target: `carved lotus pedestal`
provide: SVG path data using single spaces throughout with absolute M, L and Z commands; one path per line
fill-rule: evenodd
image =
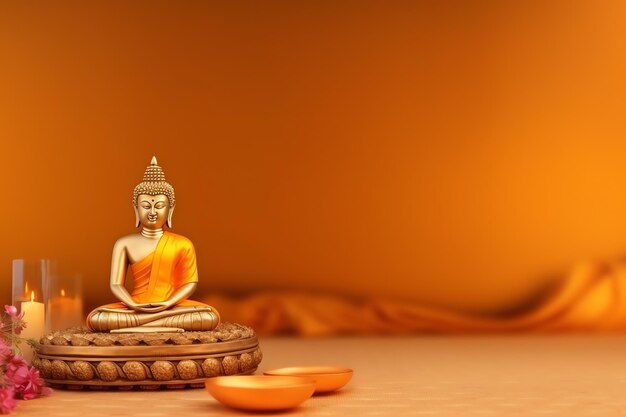
M 257 337 L 251 328 L 236 324 L 222 323 L 215 330 L 206 332 L 162 333 L 125 333 L 117 334 L 90 332 L 85 329 L 72 329 L 47 335 L 42 338 L 35 364 L 43 377 L 52 387 L 74 389 L 132 389 L 136 387 L 147 390 L 163 388 L 204 388 L 204 379 L 221 375 L 253 374 L 262 359 Z

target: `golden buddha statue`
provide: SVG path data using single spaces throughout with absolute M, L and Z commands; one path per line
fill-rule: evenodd
M 174 189 L 166 180 L 162 169 L 154 156 L 145 172 L 143 181 L 135 187 L 133 198 L 137 227 L 141 226 L 141 232 L 121 237 L 114 245 L 111 267 L 110 286 L 113 293 L 120 302 L 105 305 L 95 309 L 87 317 L 87 326 L 94 331 L 127 332 L 163 332 L 206 331 L 214 329 L 220 322 L 219 313 L 211 306 L 188 299 L 196 288 L 198 280 L 195 251 L 191 241 L 184 237 L 164 230 L 165 224 L 171 229 L 175 200 Z M 129 265 L 133 275 L 134 289 L 130 294 L 125 287 L 126 275 Z

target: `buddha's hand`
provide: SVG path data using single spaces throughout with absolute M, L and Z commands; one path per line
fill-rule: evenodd
M 165 310 L 171 306 L 170 303 L 163 301 L 165 302 L 156 302 L 140 304 L 136 304 L 132 307 L 134 310 L 146 313 L 154 313 L 159 312 Z

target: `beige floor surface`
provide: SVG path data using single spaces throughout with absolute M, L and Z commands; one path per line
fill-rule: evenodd
M 308 339 L 282 338 L 267 338 L 260 341 L 265 356 L 259 371 L 290 365 L 327 364 L 352 367 L 355 371 L 354 379 L 343 390 L 331 395 L 313 397 L 298 408 L 279 415 L 330 416 L 611 416 L 626 415 L 626 335 L 559 335 L 553 336 L 440 336 Z M 19 402 L 15 416 L 186 416 L 251 415 L 223 407 L 202 390 L 142 392 L 77 392 L 56 390 L 51 397 Z

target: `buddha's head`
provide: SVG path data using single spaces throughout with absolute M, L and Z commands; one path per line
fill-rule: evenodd
M 156 157 L 152 157 L 151 163 L 146 169 L 142 182 L 135 187 L 133 195 L 133 203 L 136 217 L 135 221 L 136 227 L 142 226 L 147 229 L 157 229 L 162 228 L 166 223 L 171 229 L 172 225 L 172 219 L 175 203 L 175 196 L 173 186 L 166 181 L 164 172 L 161 167 L 157 165 Z

